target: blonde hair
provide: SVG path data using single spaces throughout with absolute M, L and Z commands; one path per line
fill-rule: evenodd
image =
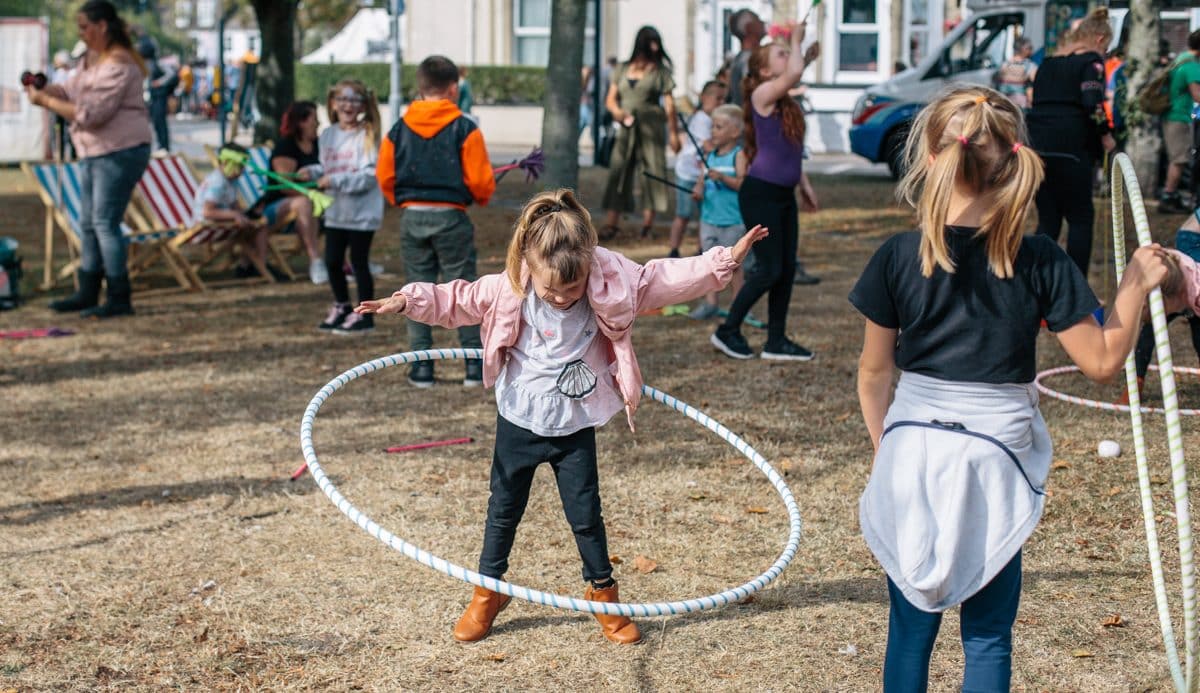
M 1068 32 L 1068 41 L 1072 43 L 1104 38 L 1106 42 L 1111 41 L 1113 34 L 1113 29 L 1109 22 L 1108 7 L 1100 6 L 1094 9 L 1083 19 Z
M 562 188 L 537 194 L 526 203 L 516 223 L 507 253 L 506 272 L 514 292 L 521 296 L 525 295 L 524 286 L 521 280 L 521 267 L 523 261 L 549 271 L 558 282 L 571 283 L 587 275 L 598 240 L 589 212 L 577 199 L 570 189 Z
M 740 131 L 743 125 L 743 110 L 735 104 L 724 104 L 714 109 L 711 117 L 714 120 L 721 118 L 734 125 Z
M 369 152 L 377 150 L 380 144 L 381 134 L 381 120 L 376 96 L 364 83 L 356 79 L 347 78 L 337 81 L 327 92 L 327 113 L 333 126 L 338 125 L 339 116 L 335 106 L 335 98 L 345 89 L 351 89 L 363 99 L 363 116 L 361 122 L 365 129 L 366 135 L 364 146 Z
M 984 86 L 948 88 L 920 112 L 910 132 L 905 151 L 907 171 L 898 188 L 896 197 L 916 207 L 922 236 L 920 244 L 921 275 L 932 276 L 935 265 L 952 274 L 956 268 L 950 255 L 945 230 L 951 196 L 955 189 L 974 196 L 989 195 L 996 201 L 984 218 L 978 233 L 986 237 L 986 248 L 990 269 L 998 278 L 1011 278 L 1029 206 L 1044 176 L 1041 158 L 1027 146 L 1027 134 L 1021 110 L 1000 93 Z

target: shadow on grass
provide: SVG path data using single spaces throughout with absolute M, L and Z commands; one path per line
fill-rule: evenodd
M 145 502 L 158 503 L 182 503 L 210 496 L 257 497 L 280 495 L 304 495 L 318 490 L 312 483 L 290 482 L 282 472 L 277 478 L 255 478 L 229 477 L 175 484 L 134 486 L 66 496 L 51 500 L 0 507 L 0 526 L 26 526 L 86 511 L 124 507 L 139 506 Z

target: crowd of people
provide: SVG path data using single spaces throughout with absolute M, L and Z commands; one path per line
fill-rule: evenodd
M 503 271 L 478 277 L 470 206 L 488 204 L 496 184 L 481 130 L 469 113 L 466 73 L 444 56 L 427 56 L 416 69 L 419 97 L 385 133 L 374 94 L 357 79 L 339 80 L 326 95 L 330 126 L 319 132 L 315 102 L 290 105 L 269 162 L 273 173 L 330 195 L 321 253 L 313 203 L 296 189 L 273 190 L 252 209 L 239 209 L 231 183 L 241 174 L 242 149 L 227 147 L 196 199 L 196 216 L 256 230 L 247 251 L 256 266 L 266 263 L 266 225 L 291 217 L 310 259 L 310 281 L 329 284 L 333 302 L 318 327 L 347 335 L 370 331 L 377 315 L 403 314 L 412 351 L 434 347 L 430 324 L 456 329 L 463 348 L 483 349 L 483 358 L 466 360 L 463 386 L 495 386 L 498 417 L 479 573 L 502 580 L 538 465 L 551 464 L 581 561 L 587 601 L 620 602 L 601 512 L 595 430 L 623 411 L 632 430 L 643 384 L 631 336 L 639 313 L 698 298 L 694 318 L 719 315 L 717 292 L 733 282 L 733 301 L 710 341 L 723 355 L 742 360 L 756 355 L 741 331 L 753 304 L 768 296 L 764 359 L 807 362 L 815 355 L 789 338 L 787 322 L 797 267 L 799 213 L 818 204 L 804 173 L 805 118 L 794 91 L 820 47 L 803 49 L 806 26 L 789 22 L 766 45 L 761 19 L 741 11 L 731 16 L 731 31 L 744 41 L 726 76 L 706 83 L 691 117 L 677 117 L 669 57 L 654 27 L 639 30 L 630 58 L 606 75 L 606 108 L 618 128 L 598 226 L 572 190 L 544 191 L 526 202 L 516 222 Z M 1115 145 L 1103 106 L 1102 55 L 1112 35 L 1102 9 L 1082 21 L 1059 52 L 1031 70 L 1024 49 L 1002 73 L 1003 90 L 959 85 L 935 97 L 912 125 L 900 195 L 917 210 L 917 230 L 891 237 L 874 253 L 848 297 L 865 324 L 857 381 L 861 410 L 876 456 L 859 508 L 864 537 L 886 573 L 891 608 L 882 683 L 885 691 L 923 691 L 943 611 L 961 605 L 965 690 L 1007 690 L 1011 678 L 1012 630 L 1021 594 L 1021 548 L 1040 520 L 1053 447 L 1033 389 L 1038 334 L 1043 323 L 1088 378 L 1111 379 L 1138 340 L 1147 293 L 1162 284 L 1173 310 L 1200 308 L 1200 215 L 1181 229 L 1176 252 L 1154 245 L 1136 250 L 1102 325 L 1095 315 L 1099 302 L 1087 283 L 1094 162 Z M 88 0 L 76 18 L 87 52 L 77 73 L 28 97 L 68 121 L 83 168 L 83 246 L 76 293 L 51 307 L 104 317 L 133 313 L 119 224 L 134 184 L 148 163 L 154 109 L 143 100 L 142 83 L 156 74 L 108 0 Z M 678 154 L 671 256 L 639 264 L 598 244 L 619 235 L 621 214 L 635 210 L 634 190 L 642 190 L 642 236 L 670 206 L 665 150 Z M 388 204 L 403 208 L 399 228 L 407 285 L 376 300 L 369 251 Z M 460 642 L 484 639 L 509 597 L 478 586 L 452 632 Z M 596 614 L 605 638 L 624 645 L 641 640 L 639 628 L 629 617 Z M 435 383 L 433 361 L 411 363 L 408 382 L 423 389 Z M 701 253 L 680 258 L 683 232 L 699 216 Z M 1040 233 L 1024 237 L 1025 218 L 1036 206 Z M 359 294 L 352 304 L 345 270 L 347 257 Z M 1056 239 L 1064 216 L 1070 226 L 1065 253 Z M 107 303 L 97 306 L 101 279 L 108 285 Z M 1183 71 L 1185 92 L 1200 82 Z M 1138 364 L 1149 363 L 1143 335 Z

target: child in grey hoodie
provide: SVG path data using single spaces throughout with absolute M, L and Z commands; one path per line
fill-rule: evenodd
M 374 234 L 383 219 L 384 198 L 374 178 L 381 130 L 376 96 L 361 82 L 354 79 L 343 79 L 333 86 L 328 93 L 327 106 L 332 125 L 320 134 L 319 143 L 321 169 L 317 186 L 332 195 L 335 201 L 325 212 L 325 262 L 335 301 L 320 328 L 339 334 L 359 334 L 374 329 L 373 316 L 353 313 L 350 303 L 344 261 L 348 249 L 360 300 L 374 296 L 373 279 L 370 270 L 369 253 Z

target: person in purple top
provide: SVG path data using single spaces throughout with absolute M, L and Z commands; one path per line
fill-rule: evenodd
M 730 308 L 728 317 L 711 337 L 713 346 L 731 358 L 750 359 L 755 355 L 740 331 L 741 323 L 752 306 L 764 293 L 768 294 L 768 336 L 760 357 L 771 360 L 809 361 L 815 354 L 787 338 L 785 327 L 795 274 L 798 237 L 796 189 L 799 184 L 807 206 L 815 206 L 815 197 L 802 171 L 805 122 L 801 107 L 787 93 L 800 79 L 806 66 L 819 56 L 819 46 L 815 43 L 802 55 L 800 49 L 805 33 L 804 24 L 789 24 L 789 45 L 775 44 L 760 47 L 751 55 L 743 85 L 745 111 L 744 150 L 750 165 L 737 197 L 746 228 L 761 225 L 769 229 L 769 235 L 755 247 L 755 271 L 749 274 Z

